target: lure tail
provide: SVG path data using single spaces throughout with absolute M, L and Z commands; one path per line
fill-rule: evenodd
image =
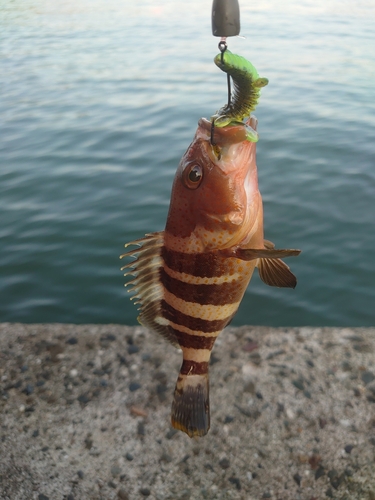
M 191 437 L 206 435 L 210 427 L 209 390 L 209 386 L 208 363 L 196 363 L 200 365 L 207 365 L 200 367 L 200 373 L 193 373 L 197 371 L 191 368 L 191 363 L 184 360 L 176 385 L 172 407 L 171 422 L 173 427 L 186 433 Z

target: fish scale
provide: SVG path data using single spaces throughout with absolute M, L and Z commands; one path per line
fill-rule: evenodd
M 203 253 L 178 253 L 167 249 L 163 243 L 164 231 L 133 242 L 142 246 L 126 253 L 121 257 L 137 256 L 136 260 L 124 266 L 122 270 L 129 269 L 124 276 L 135 275 L 134 279 L 128 282 L 134 299 L 141 304 L 139 320 L 144 325 L 157 330 L 169 339 L 175 335 L 176 343 L 189 347 L 201 348 L 195 340 L 189 337 L 206 335 L 209 331 L 219 333 L 232 318 L 238 308 L 255 266 L 254 261 L 246 263 L 222 257 L 217 252 Z M 170 275 L 174 272 L 181 273 L 182 268 L 184 276 L 183 280 Z M 202 280 L 214 279 L 222 283 L 201 283 Z M 203 267 L 201 261 L 208 264 Z

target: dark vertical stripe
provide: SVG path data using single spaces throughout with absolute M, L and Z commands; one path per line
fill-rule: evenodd
M 226 259 L 219 256 L 218 252 L 196 253 L 191 254 L 179 252 L 168 249 L 164 246 L 162 248 L 161 255 L 167 266 L 175 271 L 201 277 L 219 277 L 227 273 L 228 266 L 226 264 Z
M 202 375 L 207 373 L 208 371 L 208 362 L 198 362 L 191 360 L 185 360 L 184 358 L 180 372 L 183 375 Z
M 241 282 L 235 281 L 218 284 L 190 284 L 171 277 L 167 274 L 163 268 L 160 268 L 160 279 L 167 290 L 174 295 L 183 300 L 204 305 L 225 305 L 239 302 L 242 298 L 244 292 L 244 288 Z
M 177 310 L 170 305 L 163 299 L 161 302 L 161 312 L 164 318 L 169 320 L 177 324 L 182 325 L 192 330 L 197 331 L 201 331 L 207 333 L 213 332 L 220 331 L 228 324 L 233 317 L 236 311 L 226 318 L 219 320 L 205 320 L 187 315 Z
M 207 349 L 211 350 L 217 337 L 213 336 L 205 337 L 207 336 L 196 335 L 180 331 L 171 327 L 170 327 L 172 331 L 180 346 L 183 347 L 197 349 Z

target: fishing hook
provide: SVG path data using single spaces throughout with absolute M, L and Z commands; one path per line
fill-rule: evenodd
M 226 41 L 226 37 L 222 37 L 221 41 L 219 42 L 218 47 L 221 53 L 221 61 L 223 64 L 224 60 L 224 54 L 228 47 Z M 229 107 L 231 103 L 231 78 L 229 74 L 227 72 L 227 78 L 228 98 L 228 102 L 227 106 Z M 214 130 L 215 126 L 214 124 L 214 120 L 212 120 L 211 125 L 211 129 L 210 142 L 212 146 L 215 146 L 214 139 Z
M 224 54 L 228 47 L 227 46 L 226 39 L 224 36 L 219 43 L 218 47 L 221 53 L 221 62 L 223 65 L 224 61 Z M 231 83 L 230 76 L 231 75 L 227 74 L 227 78 L 228 96 L 228 102 L 227 106 L 229 107 L 231 103 Z
M 210 142 L 211 146 L 215 146 L 216 144 L 214 142 L 214 130 L 215 128 L 214 119 L 212 119 L 211 124 L 211 125 Z

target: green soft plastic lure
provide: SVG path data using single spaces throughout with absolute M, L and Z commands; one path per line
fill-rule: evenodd
M 217 55 L 214 60 L 215 64 L 232 78 L 233 84 L 233 91 L 230 102 L 219 110 L 211 119 L 215 127 L 222 127 L 241 124 L 245 118 L 249 117 L 251 112 L 256 108 L 260 94 L 260 89 L 268 84 L 268 79 L 260 77 L 255 67 L 247 60 L 243 57 L 232 53 L 228 50 Z M 254 142 L 258 141 L 257 133 L 249 129 L 247 140 Z

